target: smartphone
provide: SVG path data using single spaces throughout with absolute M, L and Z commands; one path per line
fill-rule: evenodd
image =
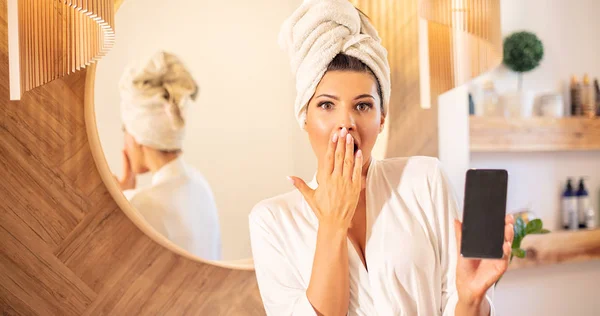
M 499 259 L 503 257 L 503 250 L 507 195 L 508 175 L 507 170 L 495 169 L 469 169 L 466 174 L 462 229 L 461 255 L 468 258 Z

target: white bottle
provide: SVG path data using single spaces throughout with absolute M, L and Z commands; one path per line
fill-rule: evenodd
M 483 85 L 482 97 L 481 101 L 483 112 L 483 116 L 490 117 L 504 117 L 504 109 L 499 102 L 499 98 L 497 93 L 495 90 L 494 85 L 492 81 L 486 81 Z
M 586 213 L 586 228 L 589 229 L 596 229 L 598 226 L 596 213 L 592 207 L 590 207 Z
M 578 229 L 579 223 L 577 209 L 577 200 L 573 188 L 572 184 L 571 179 L 568 179 L 565 190 L 562 195 L 562 200 L 561 198 L 562 205 L 562 209 L 563 229 L 567 229 L 574 230 Z
M 596 115 L 596 99 L 594 87 L 591 82 L 589 77 L 586 73 L 583 78 L 582 93 L 582 105 L 583 115 L 591 118 Z
M 587 224 L 587 215 L 591 208 L 591 205 L 589 195 L 585 187 L 584 180 L 582 177 L 579 182 L 578 189 L 576 193 L 577 199 L 577 212 L 578 216 L 579 228 L 586 228 Z M 593 213 L 593 208 L 592 211 Z

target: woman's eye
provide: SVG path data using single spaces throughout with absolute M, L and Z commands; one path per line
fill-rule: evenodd
M 325 110 L 329 110 L 333 108 L 333 104 L 330 102 L 321 102 L 323 103 L 319 103 L 319 107 L 320 107 Z
M 358 111 L 365 111 L 369 110 L 372 106 L 370 103 L 358 103 L 356 107 Z

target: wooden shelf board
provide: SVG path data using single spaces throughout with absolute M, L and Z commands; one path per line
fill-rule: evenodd
M 563 118 L 545 118 L 541 117 L 525 118 L 481 117 L 471 116 L 469 120 L 470 128 L 470 152 L 526 152 L 549 151 L 577 151 L 600 150 L 600 118 L 567 117 Z
M 600 259 L 600 228 L 594 230 L 558 231 L 540 235 L 528 235 L 522 240 L 521 248 L 527 250 L 526 257 L 522 259 L 515 257 L 509 266 L 509 270 L 553 264 L 572 262 L 579 262 Z

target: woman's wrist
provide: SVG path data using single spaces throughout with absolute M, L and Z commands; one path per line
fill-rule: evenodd
M 341 225 L 330 223 L 319 223 L 318 234 L 323 237 L 334 242 L 337 241 L 346 241 L 347 236 L 348 232 L 348 228 L 345 228 Z
M 463 300 L 459 299 L 456 306 L 455 313 L 458 316 L 481 316 L 486 315 L 484 316 L 490 315 L 491 309 L 489 304 L 485 297 L 480 298 L 464 299 Z

